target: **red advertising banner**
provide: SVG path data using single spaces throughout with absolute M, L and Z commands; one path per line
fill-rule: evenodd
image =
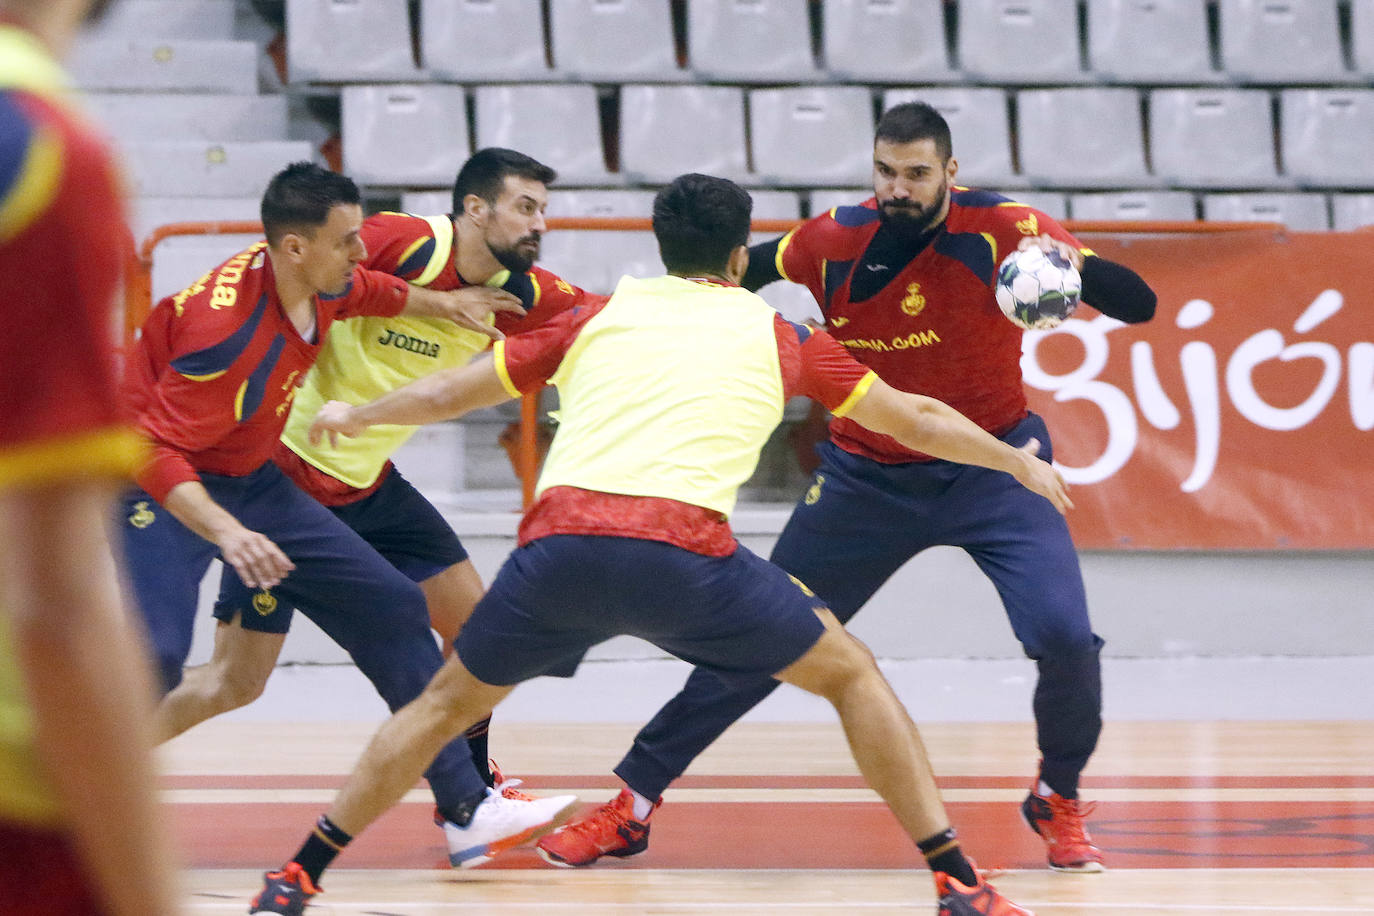
M 1079 235 L 1085 245 L 1140 272 L 1160 296 L 1154 321 L 1129 327 L 1084 308 L 1054 331 L 1026 333 L 1022 366 L 1033 408 L 1048 420 L 1059 464 L 1078 504 L 1069 521 L 1081 548 L 1363 549 L 1374 545 L 1374 232 L 1293 234 L 1259 229 L 1208 235 Z

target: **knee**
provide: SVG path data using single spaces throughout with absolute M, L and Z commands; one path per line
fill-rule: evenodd
M 219 711 L 223 712 L 246 706 L 259 698 L 264 691 L 269 672 L 250 671 L 231 668 L 218 668 L 215 672 L 215 677 L 212 687 L 212 696 Z
M 883 680 L 872 652 L 863 643 L 846 633 L 842 633 L 826 647 L 821 666 L 813 683 L 814 691 L 834 704 L 854 689 L 864 687 Z

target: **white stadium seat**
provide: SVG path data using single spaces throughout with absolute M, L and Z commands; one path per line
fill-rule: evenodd
M 621 88 L 620 170 L 629 180 L 643 183 L 665 182 L 685 172 L 699 172 L 742 180 L 748 173 L 743 90 L 739 87 L 684 85 L 626 85 Z
M 1158 89 L 1151 92 L 1149 99 L 1150 140 L 1154 174 L 1166 182 L 1183 186 L 1228 187 L 1270 187 L 1282 184 L 1276 168 L 1273 122 L 1268 91 L 1250 89 Z
M 674 40 L 670 5 L 666 3 L 647 3 L 642 0 L 550 0 L 550 24 L 554 65 L 560 75 L 576 80 L 627 81 L 672 80 L 682 79 L 688 74 L 679 68 Z
M 942 0 L 828 0 L 823 7 L 823 52 L 826 71 L 831 79 L 843 81 L 906 82 L 948 81 L 956 77 L 950 66 Z
M 765 184 L 850 184 L 864 180 L 872 171 L 873 106 L 868 89 L 860 87 L 803 87 L 753 90 L 749 92 L 749 115 L 754 175 Z
M 821 76 L 813 58 L 807 0 L 700 0 L 688 4 L 688 26 L 689 66 L 698 80 L 781 83 L 812 80 Z
M 1285 89 L 1280 93 L 1281 150 L 1285 173 L 1304 185 L 1317 186 L 1374 188 L 1374 89 Z
M 1351 48 L 1356 74 L 1367 79 L 1374 79 L 1374 0 L 1351 0 Z
M 422 60 L 427 71 L 438 78 L 463 81 L 543 80 L 550 76 L 544 45 L 543 19 L 540 0 L 423 0 L 420 21 Z M 471 41 L 473 35 L 481 35 L 481 41 Z
M 286 138 L 288 129 L 287 102 L 285 95 L 238 95 L 175 93 L 85 93 L 82 102 L 89 115 L 112 137 L 123 141 L 184 139 L 249 141 Z
M 1181 221 L 1193 221 L 1197 219 L 1196 202 L 1192 193 L 1185 191 L 1122 191 L 1110 192 L 1077 193 L 1070 195 L 1070 208 L 1072 219 L 1079 220 Z
M 964 0 L 960 3 L 957 45 L 959 68 L 974 79 L 1010 83 L 1030 83 L 1050 81 L 1069 82 L 1083 80 L 1076 0 Z
M 91 39 L 80 40 L 69 58 L 74 83 L 83 90 L 228 93 L 253 95 L 258 89 L 257 67 L 258 51 L 253 42 L 172 38 L 158 39 Z
M 603 151 L 598 98 L 595 86 L 580 84 L 515 84 L 479 86 L 475 92 L 475 145 L 478 149 L 493 146 L 515 149 L 548 164 L 557 170 L 561 185 L 616 183 L 621 177 L 607 173 Z
M 450 186 L 458 169 L 471 153 L 464 91 L 461 86 L 428 84 L 348 86 L 343 89 L 341 103 L 344 170 L 362 185 Z
M 1207 0 L 1087 0 L 1089 66 L 1095 79 L 1107 82 L 1172 83 L 1198 83 L 1218 80 L 1221 76 L 1212 66 L 1207 17 Z
M 144 39 L 163 37 L 202 39 L 228 39 L 234 35 L 235 0 L 120 0 L 111 4 L 102 18 L 86 31 L 89 36 L 104 38 Z
M 1146 168 L 1141 100 L 1137 89 L 1094 87 L 1018 91 L 1015 101 L 1017 116 L 1021 174 L 1034 185 L 1069 186 L 1075 187 L 1132 186 L 1148 184 L 1152 180 Z
M 124 164 L 133 195 L 155 197 L 260 197 L 273 175 L 292 162 L 312 159 L 313 151 L 308 143 L 297 141 L 233 142 L 176 141 L 172 142 L 135 142 L 119 144 L 117 149 Z
M 1318 193 L 1300 193 L 1258 193 L 1206 194 L 1202 196 L 1203 218 L 1208 221 L 1277 222 L 1297 231 L 1323 231 L 1330 228 L 1326 196 Z
M 289 0 L 286 9 L 287 57 L 290 82 L 354 82 L 415 81 L 419 75 L 413 58 L 408 0 Z
M 1340 193 L 1332 195 L 1333 229 L 1347 231 L 1363 227 L 1374 226 L 1374 193 Z
M 1276 83 L 1300 81 L 1337 81 L 1347 78 L 1344 65 L 1336 0 L 1219 0 L 1221 65 L 1231 79 L 1238 81 Z

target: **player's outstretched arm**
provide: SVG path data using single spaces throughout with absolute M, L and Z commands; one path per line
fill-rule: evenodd
M 1025 487 L 1045 497 L 1062 513 L 1073 507 L 1064 480 L 1050 463 L 1036 458 L 1040 443 L 1033 439 L 1020 449 L 995 438 L 949 406 L 936 399 L 900 391 L 876 379 L 866 393 L 846 414 L 848 418 L 872 430 L 891 436 L 908 448 L 945 460 L 981 466 L 1010 473 Z
M 465 287 L 457 290 L 439 291 L 411 284 L 402 314 L 406 315 L 447 319 L 462 327 L 482 333 L 496 340 L 504 339 L 504 334 L 488 321 L 493 312 L 508 312 L 520 315 L 525 313 L 518 297 L 508 291 L 482 286 Z
M 486 353 L 467 365 L 430 374 L 364 405 L 353 406 L 340 401 L 330 401 L 320 409 L 308 433 L 309 441 L 316 445 L 327 435 L 332 445 L 337 443 L 337 436 L 355 437 L 371 426 L 382 424 L 421 425 L 456 418 L 472 410 L 493 406 L 513 398 L 500 378 L 492 354 Z

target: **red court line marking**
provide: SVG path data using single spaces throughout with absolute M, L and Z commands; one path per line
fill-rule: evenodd
M 1282 868 L 1327 867 L 1374 868 L 1374 803 L 1256 803 L 1116 802 L 1099 806 L 1089 823 L 1094 837 L 1105 850 L 1109 868 Z M 631 859 L 608 862 L 607 867 L 670 869 L 790 868 L 795 869 L 920 868 L 920 858 L 885 807 L 876 803 L 699 803 L 665 806 L 656 814 L 649 852 Z M 294 854 L 320 812 L 318 804 L 174 804 L 172 809 L 184 864 L 197 868 L 267 868 Z M 388 812 L 345 851 L 338 865 L 356 868 L 446 868 L 442 834 L 430 823 L 430 805 L 403 804 Z M 1044 865 L 1042 843 L 1021 823 L 1017 804 L 979 802 L 948 805 L 966 849 L 986 868 L 1038 868 Z M 488 867 L 546 867 L 530 849 L 508 853 Z
M 1192 789 L 1255 788 L 1374 788 L 1374 775 L 1320 775 L 1316 776 L 1103 776 L 1085 777 L 1081 784 L 1084 794 L 1089 796 L 1093 789 L 1170 788 Z M 333 789 L 341 787 L 346 776 L 331 774 L 177 774 L 164 777 L 161 785 L 170 789 L 219 788 L 314 788 Z M 792 775 L 687 775 L 674 782 L 674 788 L 709 789 L 713 788 L 732 789 L 843 789 L 864 788 L 866 783 L 858 776 Z M 612 774 L 523 775 L 518 776 L 530 790 L 577 788 L 619 790 L 622 784 Z M 989 776 L 936 777 L 941 789 L 1028 788 L 1029 780 L 1025 777 Z

